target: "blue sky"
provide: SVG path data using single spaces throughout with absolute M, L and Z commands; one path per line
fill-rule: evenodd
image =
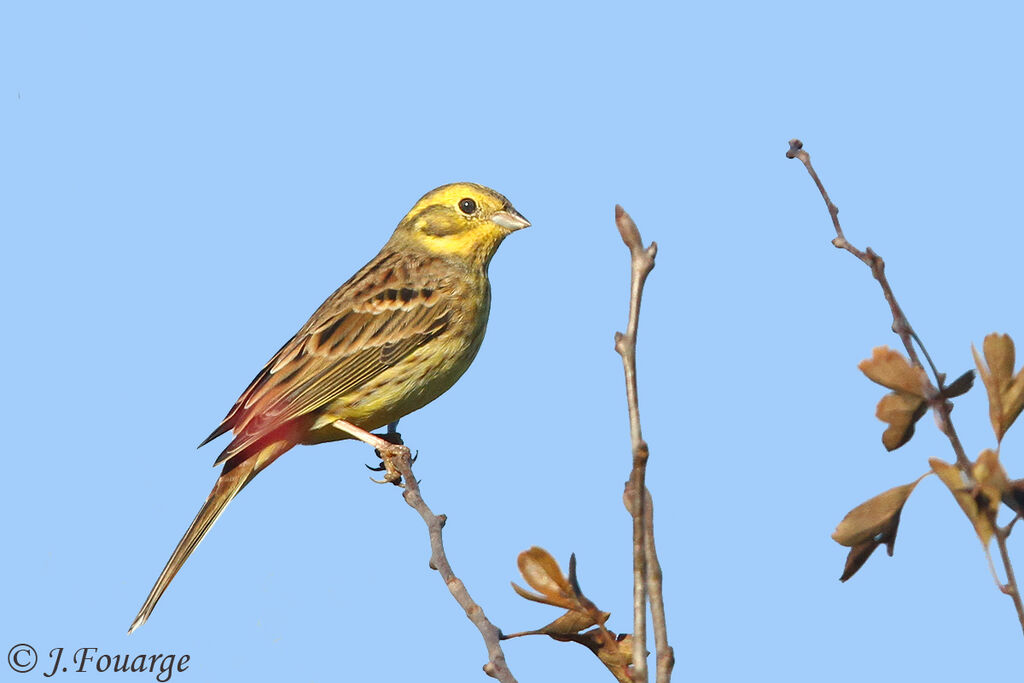
M 866 268 L 831 246 L 829 215 L 801 165 L 784 157 L 789 137 L 802 137 L 838 206 L 850 241 L 883 254 L 895 292 L 940 367 L 954 376 L 971 367 L 970 345 L 996 329 L 1024 340 L 1019 300 L 1021 237 L 1021 10 L 1014 4 L 792 3 L 436 5 L 36 3 L 0 9 L 0 221 L 3 231 L 5 473 L 0 488 L 7 551 L 0 569 L 0 652 L 24 641 L 43 653 L 63 648 L 97 647 L 99 653 L 189 653 L 190 667 L 172 680 L 483 680 L 484 645 L 428 564 L 426 529 L 396 490 L 368 482 L 369 449 L 352 443 L 297 448 L 259 477 L 232 505 L 171 586 L 149 622 L 129 638 L 124 633 L 167 557 L 214 482 L 217 445 L 194 451 L 261 366 L 333 289 L 373 255 L 417 197 L 441 183 L 467 179 L 495 187 L 534 223 L 505 242 L 492 264 L 493 306 L 487 337 L 474 366 L 448 394 L 402 423 L 428 503 L 448 516 L 447 545 L 453 567 L 494 622 L 507 632 L 539 627 L 558 613 L 515 596 L 516 553 L 539 544 L 564 562 L 576 552 L 581 586 L 623 632 L 630 629 L 630 521 L 619 500 L 630 462 L 621 366 L 611 339 L 626 323 L 628 259 L 613 224 L 613 204 L 622 203 L 661 250 L 644 299 L 639 351 L 640 397 L 678 680 L 860 680 L 868 670 L 886 680 L 976 676 L 981 653 L 1021 653 L 1021 634 L 1009 600 L 995 590 L 971 527 L 937 480 L 925 479 L 905 509 L 894 559 L 878 554 L 846 585 L 838 583 L 846 552 L 828 537 L 850 507 L 925 471 L 927 457 L 953 457 L 927 417 L 907 448 L 886 454 L 873 407 L 883 392 L 855 369 L 876 345 L 897 346 L 885 305 Z M 519 680 L 610 680 L 593 655 L 579 647 L 536 637 L 507 643 L 506 657 Z M 983 390 L 959 400 L 953 419 L 971 456 L 993 445 Z M 1010 476 L 1020 476 L 1021 426 L 1003 442 Z M 1024 574 L 1024 547 L 1015 534 L 1010 545 Z

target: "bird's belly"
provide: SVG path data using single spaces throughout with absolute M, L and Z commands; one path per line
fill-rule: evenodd
M 442 349 L 421 349 L 410 354 L 363 386 L 337 399 L 321 409 L 302 443 L 311 444 L 350 438 L 346 433 L 331 425 L 337 420 L 344 420 L 368 431 L 380 428 L 428 404 L 449 389 L 468 368 L 476 354 L 483 332 L 471 340 L 464 339 L 434 340 L 445 345 Z

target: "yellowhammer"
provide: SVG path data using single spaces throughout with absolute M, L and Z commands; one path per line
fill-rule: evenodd
M 470 183 L 456 183 L 437 188 L 423 196 L 407 214 L 378 255 L 333 293 L 260 371 L 205 443 L 231 430 L 235 436 L 215 462 L 224 466 L 209 496 L 174 551 L 130 628 L 129 634 L 146 621 L 171 580 L 232 499 L 259 472 L 293 446 L 351 438 L 331 425 L 340 419 L 366 430 L 378 429 L 429 403 L 450 388 L 472 363 L 484 335 L 490 305 L 489 262 L 503 239 L 512 232 L 531 225 L 503 196 L 486 187 Z

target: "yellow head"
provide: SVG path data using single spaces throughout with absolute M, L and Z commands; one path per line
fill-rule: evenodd
M 410 242 L 437 254 L 451 257 L 486 270 L 491 259 L 503 239 L 512 232 L 531 225 L 526 219 L 516 211 L 505 197 L 491 189 L 474 183 L 453 183 L 436 188 L 422 197 L 399 224 L 390 241 Z

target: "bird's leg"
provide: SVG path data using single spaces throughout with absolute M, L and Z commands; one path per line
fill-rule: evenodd
M 363 442 L 373 446 L 383 460 L 385 475 L 382 481 L 374 480 L 378 483 L 390 483 L 401 486 L 402 476 L 395 466 L 393 460 L 396 457 L 409 454 L 409 449 L 401 443 L 401 438 L 396 431 L 390 431 L 383 437 L 368 432 L 344 420 L 340 419 L 331 424 L 336 428 Z M 398 438 L 396 444 L 386 437 Z
M 397 430 L 399 420 L 395 420 L 394 422 L 388 424 L 386 433 L 381 437 L 393 444 L 397 445 L 404 446 L 404 441 L 401 435 Z M 410 463 L 415 464 L 418 458 L 418 452 L 411 454 Z M 377 456 L 380 456 L 379 451 Z

